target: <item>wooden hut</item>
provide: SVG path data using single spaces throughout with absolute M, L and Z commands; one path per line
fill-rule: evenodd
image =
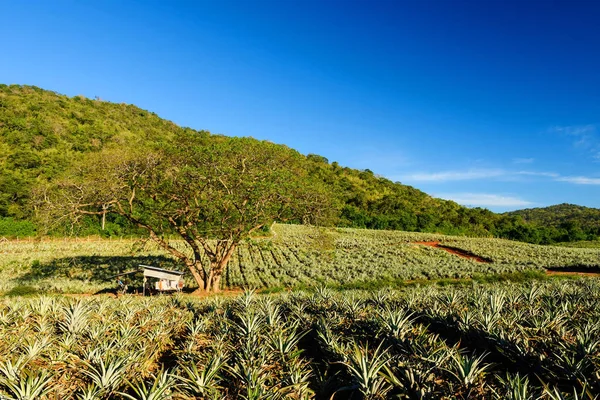
M 143 267 L 144 283 L 144 290 L 149 277 L 157 279 L 155 283 L 155 290 L 162 292 L 165 291 L 181 291 L 184 285 L 182 277 L 184 272 L 168 270 L 156 267 L 144 265 L 139 266 Z
M 123 273 L 113 276 L 112 278 L 119 277 L 119 284 L 124 288 L 123 292 L 127 291 L 127 286 L 123 284 L 120 278 L 124 276 L 131 275 L 139 273 L 143 273 L 143 294 L 145 295 L 146 291 L 171 292 L 175 291 L 180 292 L 184 286 L 183 276 L 185 272 L 169 270 L 156 267 L 139 264 L 140 269 L 133 271 Z

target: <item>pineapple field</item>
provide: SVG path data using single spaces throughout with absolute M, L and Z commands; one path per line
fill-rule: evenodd
M 394 290 L 337 292 L 327 288 L 265 295 L 248 291 L 236 297 L 219 296 L 201 299 L 185 295 L 150 297 L 133 296 L 115 297 L 17 297 L 0 299 L 0 398 L 13 399 L 388 399 L 595 399 L 600 391 L 600 282 L 594 278 L 536 283 L 477 284 L 461 289 L 428 285 Z
M 181 293 L 169 296 L 93 295 L 114 289 L 111 277 L 143 264 L 184 270 L 151 242 L 129 239 L 60 239 L 5 241 L 0 243 L 1 292 L 0 303 L 0 399 L 154 399 L 543 399 L 596 399 L 600 389 L 600 280 L 594 277 L 600 265 L 600 249 L 539 246 L 503 240 L 446 236 L 434 234 L 274 225 L 268 237 L 257 237 L 240 244 L 225 274 L 222 289 L 234 289 L 234 295 L 201 297 Z M 575 272 L 593 276 L 570 279 L 546 278 L 549 271 Z
M 600 271 L 600 249 L 534 245 L 500 239 L 474 238 L 407 232 L 354 229 L 340 229 L 278 224 L 273 227 L 269 237 L 255 238 L 242 243 L 230 261 L 223 278 L 222 289 L 305 288 L 315 286 L 327 286 L 335 288 L 367 288 L 400 287 L 407 284 L 439 280 L 456 281 L 473 279 L 480 280 L 511 280 L 530 276 L 541 277 L 548 271 L 573 271 L 596 273 Z M 94 293 L 114 287 L 109 276 L 135 269 L 140 264 L 152 265 L 165 268 L 186 270 L 153 243 L 129 239 L 52 239 L 40 241 L 7 241 L 0 243 L 0 271 L 5 279 L 0 282 L 0 292 L 8 292 L 21 286 L 48 293 Z M 172 241 L 173 245 L 186 252 L 183 242 Z M 423 243 L 437 243 L 437 248 Z

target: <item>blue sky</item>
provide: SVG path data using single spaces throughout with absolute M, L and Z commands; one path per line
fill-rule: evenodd
M 0 83 L 30 84 L 62 93 L 136 104 L 180 125 L 236 136 L 251 136 L 288 145 L 304 153 L 317 153 L 348 167 L 371 170 L 390 179 L 417 187 L 432 195 L 500 211 L 568 202 L 600 208 L 600 1 L 425 1 L 292 1 L 30 1 L 0 2 L 2 49 L 0 60 Z

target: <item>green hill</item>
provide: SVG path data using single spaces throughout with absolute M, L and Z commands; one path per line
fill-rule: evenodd
M 542 208 L 535 208 L 519 210 L 507 213 L 506 214 L 512 216 L 522 218 L 525 222 L 538 227 L 554 230 L 557 241 L 572 241 L 591 240 L 600 235 L 600 209 L 592 208 L 565 203 Z
M 63 173 L 76 161 L 109 145 L 134 146 L 151 143 L 158 144 L 179 133 L 197 131 L 179 126 L 137 106 L 89 99 L 82 96 L 69 97 L 31 86 L 0 85 L 0 236 L 24 236 L 33 234 L 36 228 L 31 222 L 34 211 L 30 203 L 32 193 L 39 183 L 52 179 Z M 312 174 L 325 182 L 333 194 L 336 217 L 331 223 L 341 227 L 385 229 L 479 236 L 492 236 L 538 243 L 551 243 L 556 241 L 556 235 L 542 227 L 524 222 L 520 215 L 500 215 L 484 209 L 463 207 L 454 202 L 434 198 L 419 190 L 378 176 L 368 170 L 359 170 L 343 167 L 318 155 L 307 155 L 306 167 Z M 100 232 L 100 225 L 92 219 L 78 234 L 101 234 L 105 235 L 135 233 L 121 221 L 114 219 L 107 224 L 105 231 Z
M 0 216 L 21 219 L 31 216 L 32 211 L 28 203 L 33 186 L 39 179 L 51 179 L 62 172 L 74 161 L 82 157 L 87 153 L 96 151 L 110 143 L 121 144 L 125 146 L 133 145 L 138 141 L 160 140 L 167 135 L 172 135 L 183 129 L 151 113 L 131 105 L 110 103 L 98 100 L 91 100 L 81 96 L 69 97 L 30 86 L 0 85 Z

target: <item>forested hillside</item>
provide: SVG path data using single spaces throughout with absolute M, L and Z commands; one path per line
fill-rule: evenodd
M 131 147 L 160 143 L 175 135 L 197 131 L 178 126 L 136 106 L 89 99 L 82 96 L 69 97 L 31 86 L 0 85 L 0 236 L 23 236 L 35 233 L 34 210 L 31 201 L 32 192 L 41 184 L 68 172 L 75 162 L 107 146 Z M 307 155 L 305 159 L 307 169 L 313 177 L 323 181 L 331 191 L 335 217 L 330 223 L 337 226 L 431 232 L 477 236 L 493 236 L 538 243 L 552 243 L 558 241 L 592 239 L 599 233 L 597 218 L 593 229 L 576 230 L 574 225 L 558 225 L 546 228 L 546 223 L 532 219 L 532 223 L 528 223 L 529 215 L 516 213 L 500 215 L 484 209 L 463 207 L 454 202 L 434 198 L 419 190 L 378 176 L 368 170 L 359 170 L 343 167 L 318 155 Z M 109 219 L 103 231 L 95 217 L 89 218 L 79 234 L 126 234 L 135 232 L 119 219 Z M 198 134 L 209 134 L 199 130 Z
M 506 213 L 508 215 L 522 218 L 526 223 L 555 232 L 556 241 L 570 241 L 589 240 L 600 235 L 600 209 L 592 208 L 570 204 L 560 204 L 552 206 L 541 208 L 524 209 Z
M 133 145 L 138 141 L 158 141 L 183 129 L 168 121 L 162 119 L 152 113 L 131 105 L 110 103 L 99 100 L 91 100 L 81 96 L 71 98 L 30 86 L 0 85 L 0 215 L 13 217 L 19 219 L 31 217 L 32 210 L 28 203 L 33 185 L 40 179 L 49 179 L 63 172 L 75 161 L 87 153 L 96 151 L 110 143 L 120 144 L 124 146 Z

